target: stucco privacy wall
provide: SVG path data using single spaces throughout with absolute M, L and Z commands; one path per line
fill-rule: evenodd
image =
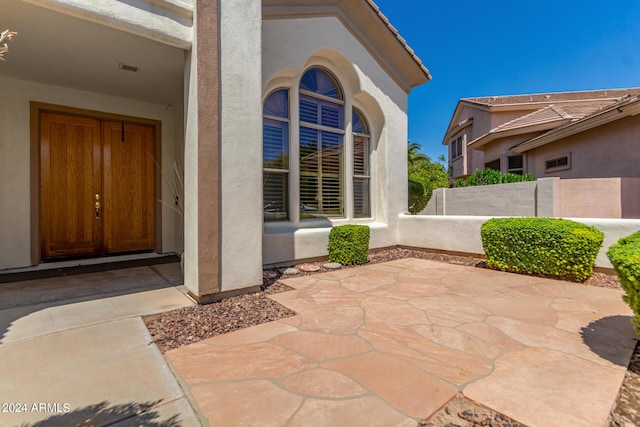
M 158 120 L 162 122 L 162 163 L 167 177 L 171 175 L 170 167 L 174 158 L 174 145 L 180 146 L 181 141 L 176 141 L 180 134 L 176 129 L 176 125 L 181 123 L 181 107 L 171 107 L 104 95 L 0 76 L 0 269 L 31 266 L 30 250 L 30 101 L 54 104 L 104 112 Z M 162 238 L 164 252 L 180 252 L 182 243 L 182 229 L 172 210 L 168 208 L 163 208 Z M 167 187 L 163 185 L 163 200 L 172 200 L 173 198 Z
M 574 216 L 601 218 L 640 218 L 640 178 L 587 178 L 583 179 L 558 179 L 560 205 L 558 216 Z
M 595 218 L 640 218 L 640 178 L 590 178 L 576 179 L 542 178 L 532 182 L 517 183 L 455 188 L 442 188 L 434 190 L 432 198 L 421 214 L 426 215 L 488 215 L 511 216 L 566 217 Z
M 522 182 L 524 183 L 501 184 L 489 186 L 465 187 L 448 189 L 440 188 L 435 190 L 428 204 L 420 214 L 433 215 L 489 215 L 493 214 L 523 216 L 536 216 L 537 209 L 536 202 L 536 196 L 537 182 Z M 505 203 L 506 199 L 510 203 Z
M 303 72 L 311 66 L 324 66 L 337 76 L 345 92 L 347 111 L 352 104 L 363 111 L 372 129 L 371 177 L 372 219 L 352 219 L 347 209 L 347 218 L 307 222 L 266 223 L 263 238 L 263 262 L 267 264 L 326 255 L 326 247 L 330 226 L 348 223 L 371 225 L 371 247 L 397 245 L 397 214 L 407 211 L 407 179 L 406 156 L 407 122 L 407 94 L 381 66 L 371 54 L 340 20 L 334 17 L 264 20 L 263 25 L 263 97 L 276 88 L 289 87 L 294 98 Z M 346 207 L 352 195 L 352 183 L 345 183 L 345 195 Z M 297 131 L 297 111 L 292 111 L 292 135 Z M 345 171 L 352 167 L 352 156 L 346 154 Z M 296 205 L 298 192 L 291 192 L 292 206 Z M 291 180 L 298 179 L 293 170 Z M 346 127 L 346 133 L 350 134 L 350 127 Z M 298 139 L 292 138 L 293 144 Z
M 479 254 L 484 254 L 481 241 L 480 230 L 482 224 L 493 217 L 487 216 L 440 216 L 408 215 L 402 214 L 399 219 L 399 245 L 432 249 Z M 605 234 L 603 245 L 599 252 L 595 263 L 596 267 L 613 268 L 606 255 L 608 248 L 622 237 L 632 234 L 640 229 L 640 219 L 606 219 L 568 218 L 597 228 Z
M 221 86 L 220 90 L 221 168 L 221 199 L 220 203 L 221 221 L 221 275 L 220 280 L 222 292 L 262 284 L 262 262 L 260 249 L 262 242 L 262 77 L 260 72 L 262 59 L 262 12 L 261 3 L 253 0 L 224 0 L 220 2 L 220 52 Z

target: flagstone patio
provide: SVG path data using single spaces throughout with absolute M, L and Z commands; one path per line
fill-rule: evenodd
M 270 297 L 297 312 L 296 316 L 216 337 L 165 353 L 201 414 L 213 425 L 312 426 L 415 426 L 435 412 L 458 393 L 530 426 L 603 426 L 619 389 L 636 340 L 630 321 L 632 313 L 621 298 L 622 291 L 417 259 L 404 259 L 391 262 L 284 280 L 295 290 Z

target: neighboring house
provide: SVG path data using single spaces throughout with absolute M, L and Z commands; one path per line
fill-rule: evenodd
M 488 168 L 519 174 L 529 173 L 538 178 L 549 177 L 576 178 L 640 177 L 640 99 L 640 88 L 604 90 L 474 98 L 464 98 L 458 102 L 442 143 L 449 146 L 449 163 L 452 180 L 466 177 L 479 169 Z
M 0 26 L 19 32 L 0 68 L 0 269 L 14 269 L 70 257 L 81 258 L 110 254 L 148 252 L 185 254 L 185 286 L 199 302 L 256 289 L 262 283 L 262 265 L 326 255 L 327 236 L 332 225 L 351 223 L 371 225 L 371 247 L 398 245 L 398 216 L 407 210 L 407 102 L 410 89 L 431 79 L 428 71 L 371 0 L 14 0 L 3 3 Z M 184 201 L 171 192 L 173 161 L 184 164 Z M 166 205 L 184 205 L 184 218 Z

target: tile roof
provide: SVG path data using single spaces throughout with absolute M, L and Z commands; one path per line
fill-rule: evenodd
M 561 105 L 551 104 L 495 127 L 488 132 L 468 143 L 471 148 L 477 149 L 498 138 L 536 131 L 536 132 L 545 131 L 543 135 L 565 127 L 584 118 L 599 114 L 601 111 L 613 108 L 620 103 L 627 103 L 630 98 L 637 95 L 630 95 L 634 92 L 640 95 L 640 89 L 626 89 L 560 93 L 554 95 L 564 95 L 555 97 Z M 522 102 L 530 103 L 524 100 L 525 95 L 516 95 L 508 98 L 518 99 Z M 617 98 L 605 98 L 614 93 L 624 95 Z M 602 99 L 592 97 L 601 95 Z M 587 98 L 585 94 L 589 94 L 592 98 Z M 570 99 L 572 95 L 576 95 L 574 99 Z M 501 105 L 516 105 L 513 103 Z
M 402 46 L 408 53 L 420 68 L 428 79 L 429 80 L 433 79 L 429 71 L 420 58 L 416 55 L 414 51 L 408 44 L 405 39 L 401 36 L 396 28 L 391 24 L 389 20 L 381 11 L 379 6 L 372 0 L 365 0 L 391 32 Z
M 631 114 L 637 114 L 638 106 L 640 103 L 640 95 L 627 95 L 592 111 L 586 114 L 581 117 L 577 117 L 540 135 L 515 145 L 512 149 L 516 152 L 523 152 L 536 147 L 579 132 L 617 119 L 626 117 L 631 113 L 623 110 L 623 107 L 632 106 L 627 108 L 637 111 Z M 617 110 L 616 116 L 609 116 Z
M 480 97 L 462 98 L 461 101 L 488 106 L 539 103 L 547 103 L 561 104 L 567 101 L 584 101 L 603 100 L 607 99 L 612 100 L 628 95 L 640 94 L 640 88 L 624 88 L 620 89 L 611 89 L 567 92 L 555 92 L 535 94 L 527 94 L 498 96 Z
M 569 120 L 573 117 L 558 107 L 551 105 L 517 118 L 493 128 L 490 132 L 495 133 L 504 131 L 517 129 L 550 122 L 556 122 L 559 120 Z

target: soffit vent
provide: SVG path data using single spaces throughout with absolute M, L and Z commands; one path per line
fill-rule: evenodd
M 134 66 L 121 63 L 119 63 L 119 69 L 126 71 L 137 73 L 139 72 L 139 67 Z

